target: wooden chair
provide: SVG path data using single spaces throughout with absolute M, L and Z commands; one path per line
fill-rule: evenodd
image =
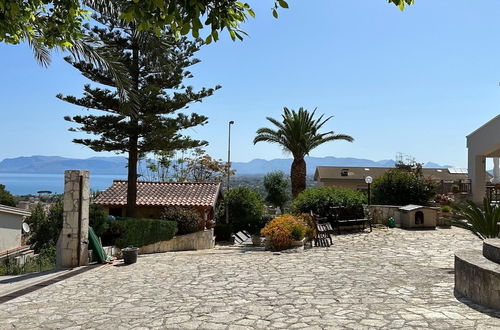
M 332 232 L 333 232 L 333 228 L 329 222 L 327 222 L 327 218 L 323 217 L 316 216 L 312 211 L 310 213 L 316 230 L 316 234 L 313 240 L 315 246 L 321 246 L 328 247 L 332 245 L 333 243 L 331 236 Z M 311 244 L 312 247 L 312 241 Z

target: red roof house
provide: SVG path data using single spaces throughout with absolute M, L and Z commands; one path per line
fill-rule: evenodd
M 137 181 L 137 199 L 136 203 L 138 212 L 137 216 L 143 218 L 159 218 L 163 210 L 168 207 L 175 206 L 191 208 L 196 209 L 206 219 L 213 219 L 217 203 L 221 197 L 220 183 L 182 182 L 171 182 Z M 109 215 L 120 216 L 125 216 L 125 211 L 127 200 L 127 180 L 115 180 L 111 186 L 106 190 L 98 195 L 93 203 L 103 206 Z

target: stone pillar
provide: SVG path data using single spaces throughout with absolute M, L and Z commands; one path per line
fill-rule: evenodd
M 491 180 L 492 183 L 496 185 L 499 184 L 500 184 L 500 158 L 494 157 L 496 158 L 493 158 L 494 167 L 493 170 L 493 177 Z
M 468 171 L 469 177 L 471 181 L 471 188 L 472 200 L 477 204 L 482 204 L 483 199 L 485 195 L 486 171 L 485 158 L 486 157 L 474 154 L 473 150 L 469 148 L 468 167 Z
M 88 264 L 88 237 L 89 215 L 89 172 L 84 170 L 67 170 L 65 173 L 64 198 L 63 219 L 63 227 L 58 241 L 57 252 L 57 261 L 58 267 L 66 268 L 69 267 L 76 267 Z

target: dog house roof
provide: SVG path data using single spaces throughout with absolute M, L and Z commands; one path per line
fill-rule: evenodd
M 436 207 L 430 207 L 418 205 L 410 204 L 399 208 L 399 210 L 404 211 L 413 211 L 419 209 L 440 209 Z

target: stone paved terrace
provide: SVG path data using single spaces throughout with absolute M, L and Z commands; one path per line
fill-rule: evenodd
M 180 252 L 141 256 L 136 264 L 128 266 L 118 264 L 99 267 L 10 301 L 0 305 L 0 329 L 17 328 L 126 329 L 130 328 L 201 329 L 306 328 L 312 329 L 331 328 L 365 329 L 382 328 L 425 329 L 500 329 L 500 314 L 458 301 L 453 294 L 453 252 L 465 248 L 481 249 L 481 241 L 468 232 L 455 228 L 432 231 L 406 231 L 399 229 L 377 229 L 371 234 L 353 233 L 335 237 L 333 247 L 309 249 L 302 253 L 274 253 L 231 247 L 218 247 L 213 250 L 201 252 Z

